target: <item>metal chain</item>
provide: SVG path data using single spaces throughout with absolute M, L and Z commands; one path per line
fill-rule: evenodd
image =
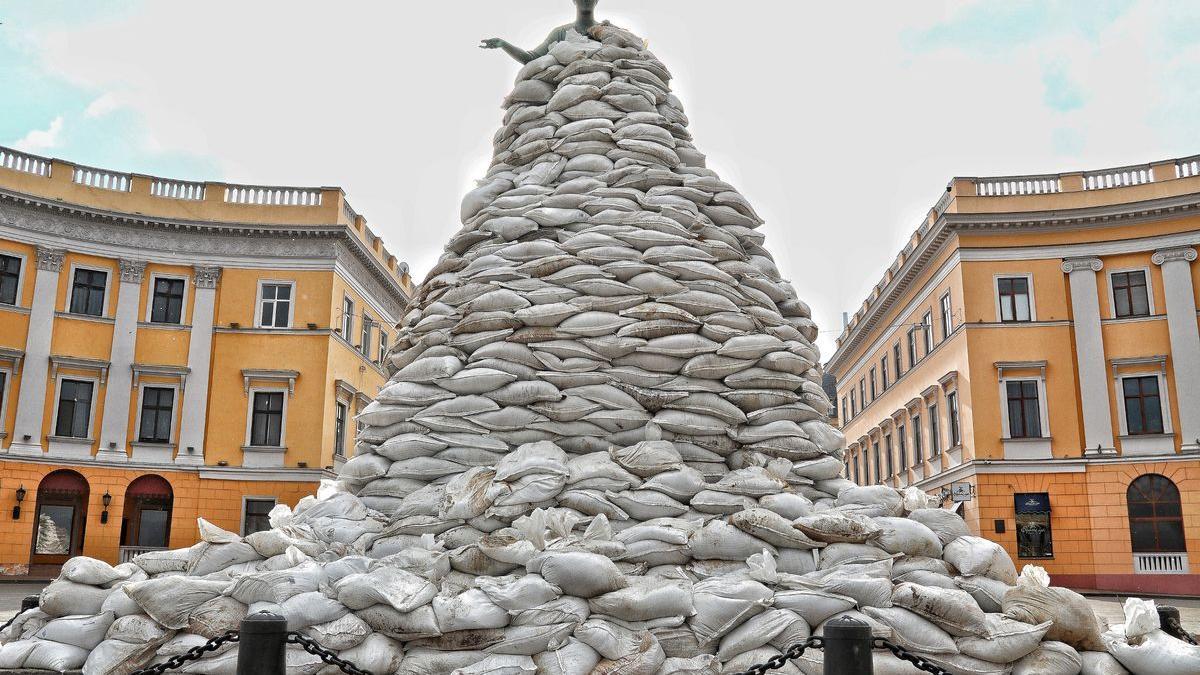
M 925 658 L 909 652 L 904 648 L 889 641 L 883 638 L 876 637 L 872 641 L 872 647 L 886 649 L 892 653 L 897 657 L 913 664 L 920 670 L 937 675 L 952 675 L 949 672 L 941 668 Z
M 734 675 L 766 675 L 769 671 L 781 668 L 790 661 L 799 658 L 808 648 L 823 649 L 825 640 L 820 636 L 812 636 L 805 641 L 791 645 L 784 653 L 771 658 L 764 663 L 755 665 L 744 671 Z
M 183 654 L 172 657 L 167 661 L 135 671 L 131 675 L 161 675 L 166 671 L 179 668 L 188 662 L 201 658 L 205 653 L 215 651 L 222 645 L 228 642 L 239 642 L 239 635 L 237 631 L 230 631 L 210 640 L 204 644 L 192 648 Z
M 360 668 L 350 662 L 340 658 L 333 652 L 326 649 L 314 640 L 302 634 L 290 631 L 287 635 L 287 642 L 291 644 L 297 644 L 307 652 L 320 658 L 324 663 L 337 666 L 342 672 L 351 675 L 373 675 L 368 671 Z
M 1196 639 L 1189 633 L 1185 630 L 1178 619 L 1172 617 L 1166 620 L 1167 625 L 1163 627 L 1168 634 L 1192 645 L 1197 645 Z

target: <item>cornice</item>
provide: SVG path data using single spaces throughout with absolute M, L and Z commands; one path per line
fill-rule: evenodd
M 1103 269 L 1103 263 L 1099 258 L 1093 257 L 1086 257 L 1082 258 L 1072 258 L 1064 260 L 1061 265 L 1062 271 L 1068 275 L 1077 271 L 1083 272 L 1085 271 L 1098 272 Z
M 1195 261 L 1198 256 L 1197 252 L 1194 248 L 1188 247 L 1178 247 L 1176 248 L 1167 249 L 1156 251 L 1152 256 L 1152 262 L 1156 265 L 1162 266 L 1164 263 L 1179 261 L 1189 263 Z

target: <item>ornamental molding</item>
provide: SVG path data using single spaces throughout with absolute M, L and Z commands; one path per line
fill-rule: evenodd
M 52 248 L 40 246 L 37 247 L 37 269 L 55 272 L 60 271 L 64 261 L 66 252 L 65 249 Z
M 221 275 L 222 268 L 218 266 L 194 266 L 193 282 L 196 288 L 207 289 L 215 289 Z
M 1198 256 L 1197 252 L 1194 248 L 1188 247 L 1178 247 L 1156 251 L 1152 256 L 1151 259 L 1154 264 L 1161 266 L 1168 262 L 1184 262 L 1189 263 L 1195 261 Z
M 1103 263 L 1099 258 L 1093 257 L 1085 257 L 1081 258 L 1069 258 L 1062 261 L 1061 268 L 1064 273 L 1070 274 L 1078 271 L 1081 272 L 1085 271 L 1098 272 L 1103 269 Z
M 134 283 L 139 285 L 143 282 L 145 274 L 145 269 L 147 265 L 147 261 L 125 259 L 123 258 L 118 260 L 119 264 L 121 282 L 126 283 Z
M 261 381 L 279 383 L 286 383 L 288 389 L 289 397 L 294 395 L 296 379 L 300 376 L 300 372 L 293 370 L 259 369 L 242 369 L 242 374 L 244 382 L 244 393 L 249 396 L 252 381 Z

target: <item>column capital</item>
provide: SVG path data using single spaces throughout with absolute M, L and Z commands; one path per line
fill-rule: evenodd
M 195 266 L 194 269 L 193 281 L 196 287 L 210 289 L 216 288 L 219 279 L 221 274 L 222 268 L 218 266 Z
M 141 284 L 144 279 L 144 273 L 148 262 L 144 261 L 125 259 L 119 259 L 120 278 L 123 283 L 130 283 Z
M 1196 260 L 1198 256 L 1197 251 L 1191 247 L 1178 247 L 1158 250 L 1152 256 L 1152 262 L 1157 265 L 1161 266 L 1167 262 L 1180 261 L 1191 263 Z
M 1064 273 L 1070 274 L 1079 271 L 1085 271 L 1098 272 L 1103 269 L 1103 263 L 1099 258 L 1093 257 L 1080 257 L 1078 258 L 1068 258 L 1063 260 L 1061 268 Z
M 64 249 L 51 248 L 39 246 L 37 249 L 37 266 L 39 270 L 43 270 L 56 272 L 60 271 L 63 264 L 66 252 Z

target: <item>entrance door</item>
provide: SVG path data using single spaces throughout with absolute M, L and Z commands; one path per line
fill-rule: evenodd
M 132 482 L 127 489 L 123 512 L 121 536 L 121 544 L 123 560 L 127 552 L 131 556 L 145 549 L 166 548 L 169 542 L 173 493 L 171 486 L 166 480 L 157 475 L 149 474 L 140 477 Z
M 86 524 L 89 489 L 87 482 L 80 474 L 69 470 L 58 470 L 47 475 L 40 484 L 38 490 L 31 561 L 32 565 L 60 565 L 73 556 L 79 555 L 82 551 Z

